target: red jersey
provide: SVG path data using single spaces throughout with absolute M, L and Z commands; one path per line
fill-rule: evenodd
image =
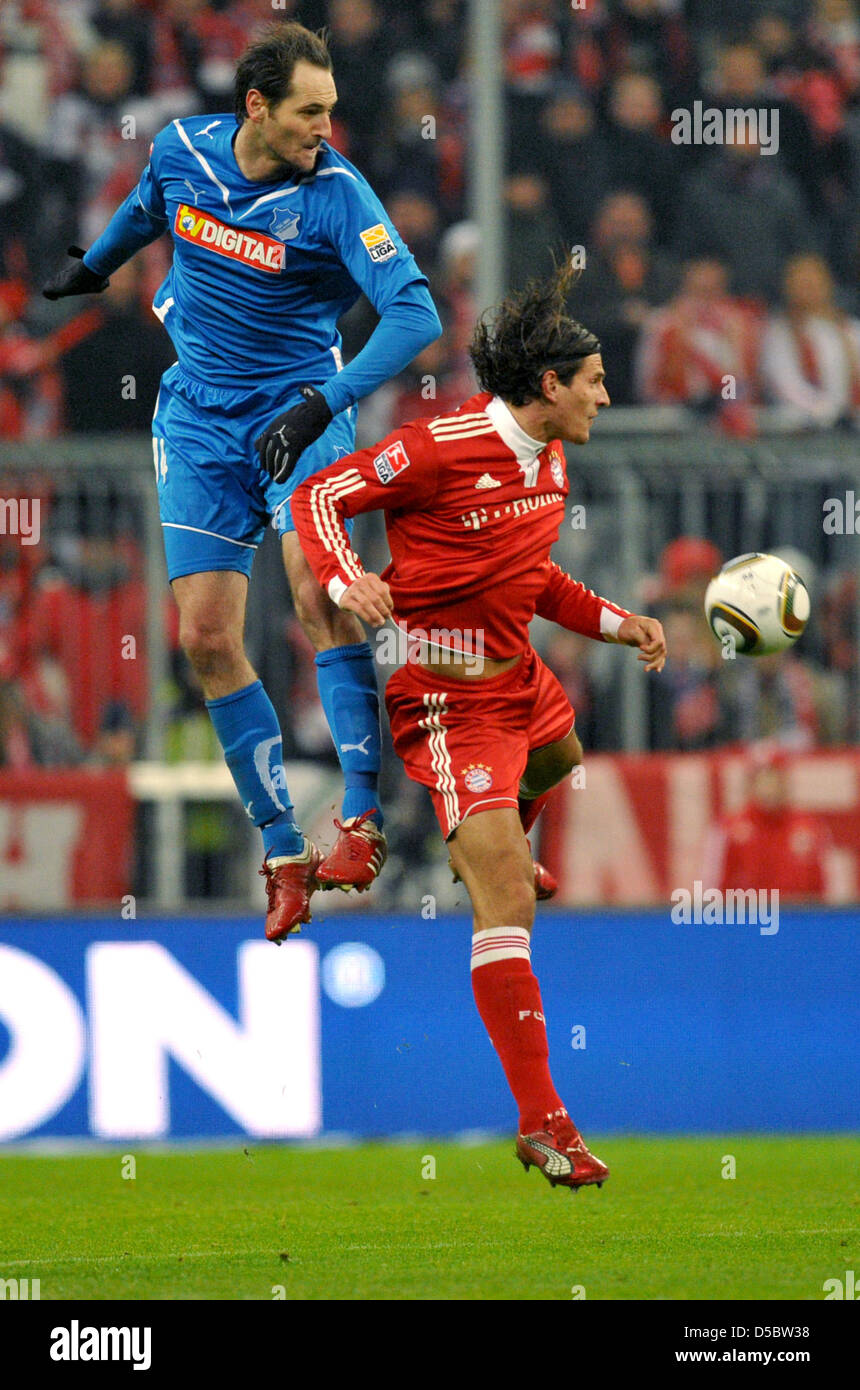
M 549 559 L 563 519 L 568 486 L 564 454 L 559 440 L 546 444 L 529 438 L 500 399 L 483 392 L 468 399 L 455 413 L 409 422 L 377 444 L 337 461 L 298 486 L 291 499 L 292 516 L 304 551 L 315 574 L 335 603 L 364 570 L 349 542 L 344 520 L 364 511 L 383 510 L 392 560 L 381 576 L 391 588 L 395 621 L 411 632 L 483 633 L 483 655 L 492 660 L 520 655 L 529 645 L 528 626 L 535 613 L 592 638 L 612 639 L 627 612 L 574 581 Z
M 823 863 L 829 842 L 826 833 L 814 817 L 791 810 L 772 813 L 751 803 L 740 812 L 723 820 L 709 846 L 709 878 L 724 892 L 729 889 L 776 889 L 786 900 L 821 899 L 825 887 Z

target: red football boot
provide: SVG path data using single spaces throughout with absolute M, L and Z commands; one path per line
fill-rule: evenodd
M 558 883 L 554 876 L 541 864 L 534 860 L 534 871 L 535 893 L 537 901 L 547 900 L 553 897 L 558 890 Z
M 554 876 L 537 860 L 533 860 L 534 872 L 534 884 L 537 901 L 547 900 L 553 897 L 558 890 L 558 883 Z M 527 841 L 530 851 L 531 843 Z
M 387 842 L 384 834 L 370 817 L 377 808 L 372 808 L 367 812 L 342 822 L 335 818 L 334 825 L 340 833 L 334 846 L 317 867 L 316 876 L 319 886 L 324 889 L 339 888 L 346 892 L 355 887 L 358 891 L 365 891 L 379 874 L 387 856 Z
M 565 1109 L 546 1116 L 543 1129 L 527 1135 L 518 1135 L 515 1153 L 527 1172 L 532 1164 L 539 1168 L 552 1186 L 561 1185 L 577 1191 L 582 1186 L 594 1184 L 600 1187 L 609 1176 L 609 1168 L 589 1151 Z
M 304 849 L 299 856 L 278 856 L 265 860 L 260 872 L 266 879 L 266 889 L 268 902 L 265 929 L 267 939 L 279 945 L 290 934 L 300 931 L 300 924 L 311 921 L 310 898 L 317 887 L 316 870 L 321 858 L 319 850 L 305 836 Z

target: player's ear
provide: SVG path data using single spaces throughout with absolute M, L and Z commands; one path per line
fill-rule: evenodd
M 548 369 L 543 374 L 541 380 L 541 389 L 543 398 L 554 404 L 556 398 L 559 381 L 557 373 L 554 369 Z

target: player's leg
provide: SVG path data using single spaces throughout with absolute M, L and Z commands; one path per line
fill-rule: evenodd
M 475 915 L 470 972 L 476 1005 L 499 1058 L 519 1110 L 517 1155 L 527 1169 L 535 1163 L 551 1183 L 576 1188 L 593 1183 L 602 1184 L 610 1170 L 588 1150 L 555 1088 L 550 1071 L 547 1032 L 540 987 L 531 965 L 531 932 L 536 904 L 531 854 L 516 810 L 502 808 L 475 812 L 462 821 L 449 841 L 452 860 L 470 895 Z
M 316 652 L 315 660 L 320 698 L 344 776 L 342 820 L 334 822 L 340 833 L 334 847 L 318 866 L 317 875 L 321 887 L 366 890 L 381 870 L 387 852 L 378 793 L 381 752 L 379 701 L 373 652 L 358 618 L 337 608 L 314 576 L 293 530 L 282 535 L 283 557 L 297 615 Z
M 531 853 L 517 811 L 517 790 L 527 762 L 530 726 L 538 696 L 538 667 L 530 655 L 501 679 L 448 683 L 444 692 L 433 688 L 419 668 L 408 665 L 395 672 L 387 684 L 386 699 L 394 745 L 411 779 L 428 787 L 455 869 L 469 891 L 474 911 L 471 978 L 477 1007 L 502 1063 L 520 1112 L 518 1152 L 526 1163 L 538 1162 L 550 1178 L 574 1187 L 604 1179 L 608 1170 L 587 1152 L 558 1095 L 549 1070 L 547 1034 L 539 986 L 531 967 L 531 935 L 536 899 Z M 552 723 L 537 722 L 538 732 L 552 731 Z M 530 1147 L 532 1140 L 544 1146 L 544 1151 Z
M 379 700 L 373 654 L 359 619 L 338 609 L 316 580 L 301 549 L 290 514 L 290 496 L 300 482 L 355 448 L 354 412 L 346 411 L 336 416 L 322 436 L 303 453 L 293 474 L 285 484 L 277 485 L 266 479 L 263 484 L 266 501 L 282 541 L 284 563 L 297 615 L 316 652 L 315 664 L 320 698 L 344 776 L 345 790 L 337 842 L 318 868 L 320 886 L 366 889 L 378 874 L 387 855 L 378 785 L 381 756 Z
M 296 824 L 285 777 L 280 728 L 273 706 L 245 655 L 243 631 L 248 584 L 255 549 L 262 535 L 265 514 L 250 515 L 241 459 L 231 459 L 231 431 L 218 412 L 224 404 L 217 393 L 205 403 L 186 398 L 172 368 L 163 380 L 153 424 L 155 462 L 168 572 L 180 616 L 180 641 L 201 682 L 210 716 L 245 811 L 262 833 L 269 904 L 265 934 L 279 941 L 309 917 L 309 898 L 316 885 L 313 875 L 319 855 Z
M 248 581 L 245 574 L 229 570 L 190 573 L 173 579 L 172 588 L 180 613 L 179 635 L 181 644 L 202 685 L 207 708 L 245 812 L 262 833 L 268 900 L 266 935 L 277 942 L 294 930 L 299 922 L 310 920 L 309 901 L 318 852 L 298 827 L 289 794 L 283 762 L 282 737 L 274 707 L 245 654 L 243 636 Z

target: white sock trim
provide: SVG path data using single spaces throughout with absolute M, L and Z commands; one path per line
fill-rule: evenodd
M 500 927 L 473 934 L 472 939 L 471 969 L 487 964 L 508 959 L 525 959 L 530 961 L 530 936 L 526 928 L 512 927 Z

